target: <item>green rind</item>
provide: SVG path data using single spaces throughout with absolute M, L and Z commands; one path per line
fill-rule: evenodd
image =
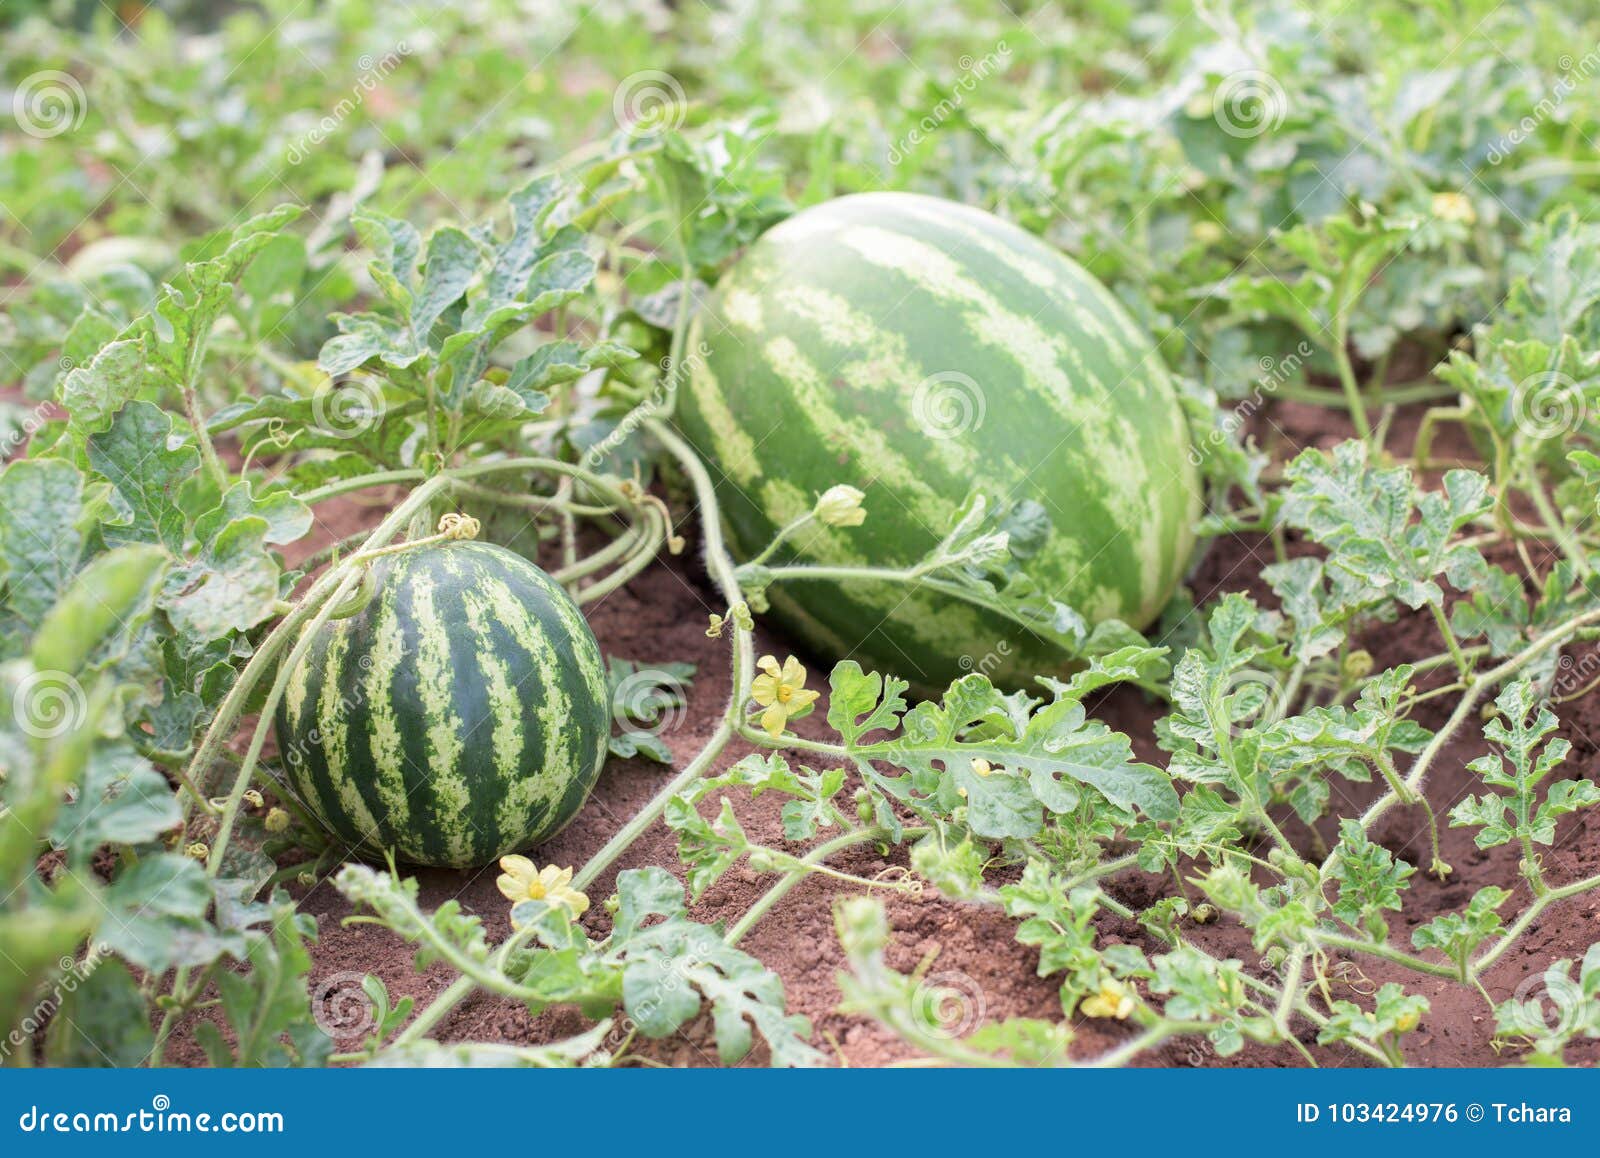
M 408 863 L 454 867 L 482 864 L 550 838 L 574 816 L 591 791 L 605 756 L 611 723 L 603 664 L 597 643 L 571 598 L 539 568 L 511 551 L 483 543 L 457 543 L 400 554 L 375 564 L 376 592 L 367 607 L 352 617 L 322 626 L 292 676 L 275 720 L 290 784 L 310 811 L 355 853 L 389 850 Z
M 1115 617 L 1145 627 L 1169 599 L 1190 559 L 1202 491 L 1183 414 L 1160 356 L 1122 307 L 1088 273 L 1038 239 L 980 210 L 918 195 L 873 193 L 846 197 L 805 211 L 765 234 L 724 279 L 711 306 L 698 317 L 689 344 L 700 353 L 678 407 L 679 427 L 714 468 L 731 542 L 747 558 L 832 484 L 849 483 L 866 491 L 867 522 L 850 530 L 813 527 L 799 537 L 793 557 L 801 562 L 894 566 L 917 562 L 937 541 L 974 485 L 1010 499 L 1034 499 L 1050 512 L 1056 534 L 1025 566 L 1042 589 L 1096 621 Z M 883 583 L 791 583 L 773 588 L 773 609 L 791 630 L 827 657 L 850 658 L 931 689 L 973 669 L 1009 684 L 1065 665 L 1060 648 L 1001 617 L 944 597 Z M 915 413 L 920 383 L 945 374 L 960 398 L 975 384 L 983 404 L 983 421 L 952 438 L 931 438 Z

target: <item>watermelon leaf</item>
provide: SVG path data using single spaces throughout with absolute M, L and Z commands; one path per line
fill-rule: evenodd
M 1058 684 L 1055 700 L 1028 714 L 1032 701 L 1004 696 L 981 673 L 968 674 L 950 686 L 939 705 L 926 700 L 899 717 L 899 734 L 876 742 L 863 742 L 862 714 L 873 727 L 892 731 L 900 710 L 898 692 L 876 704 L 872 701 L 881 677 L 864 675 L 848 661 L 834 672 L 835 697 L 844 692 L 844 707 L 830 707 L 830 718 L 846 725 L 845 749 L 864 769 L 877 760 L 908 770 L 913 788 L 946 811 L 965 806 L 973 832 L 980 837 L 1032 836 L 1043 822 L 1039 805 L 1058 815 L 1077 809 L 1083 786 L 1091 787 L 1118 809 L 1141 812 L 1154 819 L 1174 819 L 1178 814 L 1178 796 L 1166 772 L 1133 759 L 1129 738 L 1089 719 L 1073 688 Z

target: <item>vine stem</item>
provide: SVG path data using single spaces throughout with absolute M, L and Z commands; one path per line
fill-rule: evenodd
M 887 829 L 875 826 L 842 834 L 812 849 L 759 899 L 727 932 L 724 940 L 730 945 L 736 945 L 786 895 L 831 856 L 842 850 L 890 835 Z M 904 829 L 904 837 L 924 836 L 930 830 L 923 827 Z
M 1418 792 L 1432 763 L 1489 689 L 1514 675 L 1549 648 L 1562 643 L 1578 628 L 1600 621 L 1600 609 L 1594 609 L 1570 619 L 1540 636 L 1521 652 L 1495 667 L 1478 675 L 1467 688 L 1448 720 L 1419 755 L 1402 784 L 1413 793 Z M 1359 822 L 1365 830 L 1400 799 L 1391 788 L 1362 814 Z M 1323 865 L 1323 878 L 1337 864 L 1336 850 Z
M 653 798 L 620 829 L 575 873 L 571 885 L 580 892 L 591 884 L 633 844 L 658 818 L 672 798 L 699 778 L 722 752 L 733 735 L 732 726 L 724 719 L 695 758 L 661 788 Z
M 963 602 L 973 602 L 972 590 L 938 577 L 935 573 L 960 561 L 959 557 L 926 562 L 907 567 L 887 568 L 861 566 L 810 564 L 788 564 L 763 569 L 767 581 L 822 581 L 845 582 L 862 580 L 878 582 L 915 584 L 924 589 L 946 595 Z M 1032 631 L 1041 632 L 1040 625 L 1029 621 L 1008 608 L 995 603 L 983 603 L 983 608 Z M 754 562 L 745 566 L 753 568 Z
M 1429 609 L 1448 650 L 1450 656 L 1463 680 L 1469 679 L 1470 665 L 1462 650 L 1454 631 L 1440 606 L 1435 603 L 1428 603 Z
M 1600 873 L 1565 885 L 1550 889 L 1537 897 L 1507 930 L 1501 940 L 1469 965 L 1469 976 L 1477 977 L 1494 964 L 1546 908 L 1557 902 L 1600 887 Z
M 220 869 L 244 795 L 250 783 L 278 705 L 291 677 L 310 646 L 314 635 L 331 617 L 344 598 L 361 579 L 359 567 L 350 569 L 322 601 L 306 630 L 297 635 L 285 662 L 279 665 L 276 676 L 261 707 L 260 715 L 245 756 L 236 773 L 207 862 L 207 875 L 214 878 Z
M 1527 484 L 1523 489 L 1529 496 L 1548 529 L 1556 538 L 1562 549 L 1582 573 L 1587 574 L 1590 570 L 1590 565 L 1580 537 L 1571 530 L 1552 504 L 1535 469 L 1529 466 Z
M 1431 962 L 1393 947 L 1387 944 L 1363 940 L 1334 933 L 1319 933 L 1314 935 L 1319 943 L 1332 948 L 1344 949 L 1371 955 L 1423 974 L 1459 980 L 1460 972 L 1453 964 Z
M 1348 352 L 1345 347 L 1343 327 L 1340 326 L 1332 348 L 1339 380 L 1352 423 L 1360 439 L 1364 442 L 1370 442 L 1372 430 L 1365 411 L 1365 406 Z
M 629 582 L 655 559 L 660 547 L 670 536 L 671 528 L 666 516 L 654 506 L 643 506 L 640 524 L 641 530 L 630 555 L 610 574 L 579 589 L 574 599 L 581 605 L 602 598 Z M 574 562 L 568 570 L 580 565 Z

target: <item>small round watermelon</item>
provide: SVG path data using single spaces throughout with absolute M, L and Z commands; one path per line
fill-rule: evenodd
M 913 565 L 942 539 L 970 491 L 980 487 L 999 500 L 1042 504 L 1054 530 L 1022 567 L 1043 592 L 1069 605 L 1091 623 L 1116 618 L 1142 629 L 1160 613 L 1190 562 L 1202 493 L 1185 417 L 1159 352 L 1119 303 L 1085 270 L 1034 236 L 979 209 L 917 194 L 871 193 L 848 196 L 807 209 L 762 235 L 726 274 L 691 335 L 691 374 L 677 404 L 679 428 L 712 466 L 732 546 L 747 559 L 837 483 L 865 491 L 866 522 L 854 528 L 810 524 L 776 562 L 888 567 Z M 974 668 L 1010 685 L 1065 668 L 1063 648 L 1008 619 L 948 595 L 878 581 L 806 582 L 777 583 L 771 590 L 773 611 L 789 629 L 827 659 L 849 658 L 931 690 Z
M 354 616 L 322 625 L 288 684 L 275 721 L 290 785 L 312 813 L 355 853 L 392 850 L 398 859 L 414 864 L 457 867 L 485 864 L 508 852 L 538 844 L 561 829 L 585 802 L 605 758 L 610 728 L 607 688 L 599 646 L 577 607 L 560 586 L 538 567 L 507 549 L 483 543 L 457 542 L 388 556 L 374 565 L 375 593 L 366 607 Z

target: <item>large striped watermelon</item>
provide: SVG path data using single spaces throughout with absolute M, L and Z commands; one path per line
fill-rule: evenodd
M 292 787 L 311 811 L 339 838 L 365 853 L 388 849 L 410 863 L 458 867 L 481 864 L 554 835 L 577 811 L 592 788 L 605 754 L 611 721 L 599 647 L 574 602 L 544 571 L 509 550 L 484 543 L 460 542 L 402 553 L 375 564 L 375 595 L 361 613 L 323 625 L 289 683 L 277 715 L 277 733 Z
M 1169 599 L 1191 556 L 1201 491 L 1185 421 L 1168 373 L 1150 340 L 1092 275 L 1038 239 L 981 210 L 925 196 L 871 192 L 809 208 L 769 231 L 727 273 L 690 339 L 697 356 L 678 409 L 680 428 L 714 467 L 732 544 L 748 558 L 834 484 L 849 483 L 866 491 L 867 521 L 854 529 L 812 524 L 797 537 L 793 561 L 891 567 L 914 563 L 938 542 L 971 488 L 1044 504 L 1055 532 L 1024 567 L 1041 588 L 1095 622 L 1114 617 L 1143 628 Z M 995 614 L 944 596 L 883 583 L 806 581 L 774 586 L 773 608 L 792 630 L 829 658 L 850 657 L 929 689 L 977 666 L 1007 684 L 1063 667 L 1062 649 Z

